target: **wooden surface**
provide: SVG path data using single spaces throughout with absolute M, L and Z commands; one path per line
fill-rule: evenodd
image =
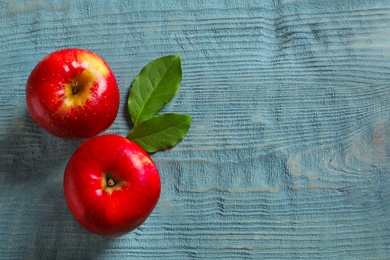
M 383 259 L 388 259 L 390 254 L 390 104 L 390 2 L 375 0 L 341 1 L 337 0 L 211 1 L 152 1 L 146 0 L 122 1 L 2 0 L 0 7 L 0 259 Z M 49 135 L 34 124 L 27 113 L 25 102 L 25 82 L 32 68 L 46 54 L 63 47 L 77 47 L 89 49 L 101 55 L 113 69 L 121 89 L 121 106 L 117 119 L 107 132 L 125 135 L 130 127 L 125 105 L 129 86 L 144 65 L 159 56 L 181 53 L 184 76 L 181 91 L 164 110 L 190 114 L 194 118 L 190 132 L 183 142 L 170 151 L 152 155 L 162 176 L 162 194 L 159 203 L 150 218 L 136 231 L 117 239 L 110 239 L 86 233 L 73 219 L 64 202 L 62 183 L 63 171 L 69 157 L 81 142 L 62 140 Z

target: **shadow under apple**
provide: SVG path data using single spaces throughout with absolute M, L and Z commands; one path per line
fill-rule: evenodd
M 68 209 L 62 194 L 64 194 L 57 189 L 47 190 L 46 198 L 50 199 L 48 203 L 51 207 L 46 210 L 45 213 L 40 220 L 36 222 L 36 231 L 31 246 L 32 250 L 29 254 L 30 259 L 96 259 L 99 255 L 103 253 L 105 249 L 109 247 L 111 242 L 112 238 L 103 237 L 91 233 L 83 229 L 75 220 Z
M 12 200 L 11 204 L 6 204 L 2 209 L 4 216 L 3 223 L 11 223 L 12 225 L 6 227 L 4 231 L 7 236 L 7 241 L 2 245 L 13 249 L 17 244 L 19 257 L 31 259 L 92 259 L 108 246 L 110 239 L 92 234 L 84 230 L 74 219 L 67 207 L 63 193 L 63 175 L 66 164 L 72 154 L 82 142 L 62 139 L 53 136 L 34 123 L 26 109 L 14 116 L 5 135 L 0 142 L 1 160 L 0 165 L 1 169 L 0 182 L 2 189 L 0 196 Z
M 0 177 L 0 183 L 6 186 L 16 186 L 20 188 L 25 186 L 43 182 L 53 174 L 53 172 L 58 171 L 67 161 L 76 148 L 81 144 L 81 141 L 65 140 L 55 137 L 48 133 L 33 122 L 26 109 L 24 115 L 13 122 L 5 138 L 1 142 L 2 146 L 2 150 L 5 154 L 2 155 L 1 169 L 5 174 L 4 179 Z

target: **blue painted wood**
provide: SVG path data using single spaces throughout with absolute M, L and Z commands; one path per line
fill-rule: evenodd
M 30 1 L 2 0 L 0 4 L 0 180 L 0 259 L 387 259 L 390 252 L 390 162 L 390 116 L 389 111 L 390 83 L 390 3 L 386 1 L 333 1 L 285 0 L 263 1 L 64 1 L 60 0 Z M 62 184 L 63 171 L 69 157 L 81 142 L 63 140 L 50 136 L 33 123 L 26 110 L 24 86 L 30 71 L 41 58 L 52 51 L 66 47 L 78 47 L 92 50 L 104 57 L 116 74 L 121 92 L 121 109 L 115 122 L 108 132 L 126 135 L 129 128 L 125 105 L 129 86 L 142 67 L 150 61 L 163 55 L 181 52 L 183 65 L 183 81 L 181 91 L 164 110 L 191 114 L 194 118 L 190 132 L 183 142 L 170 151 L 152 155 L 161 172 L 163 190 L 160 202 L 150 218 L 136 231 L 118 239 L 109 239 L 87 233 L 73 219 L 64 202 Z

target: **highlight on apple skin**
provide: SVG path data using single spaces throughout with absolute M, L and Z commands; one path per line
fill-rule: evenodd
M 92 137 L 106 130 L 114 121 L 118 112 L 120 95 L 116 79 L 112 71 L 104 60 L 99 56 L 91 51 L 75 48 L 68 48 L 56 51 L 48 55 L 39 62 L 32 71 L 27 81 L 26 88 L 26 100 L 28 111 L 34 121 L 40 126 L 50 133 L 60 138 L 73 139 L 83 139 Z
M 113 134 L 105 134 L 91 138 L 80 145 L 73 154 L 67 164 L 64 176 L 64 194 L 67 205 L 74 217 L 86 230 L 99 235 L 114 237 L 121 236 L 135 229 L 145 222 L 157 204 L 160 196 L 161 188 L 160 177 L 156 166 L 148 154 L 137 144 L 124 137 Z

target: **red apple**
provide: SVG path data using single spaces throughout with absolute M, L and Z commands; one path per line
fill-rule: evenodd
M 52 134 L 58 137 L 70 139 L 80 139 L 92 137 L 105 130 L 112 124 L 117 114 L 119 105 L 119 92 L 115 76 L 105 61 L 95 53 L 85 50 L 73 48 L 59 50 L 52 53 L 41 60 L 32 71 L 28 79 L 26 86 L 26 101 L 28 110 L 33 120 L 39 125 Z
M 140 226 L 152 212 L 158 202 L 161 187 L 159 173 L 153 161 L 143 149 L 133 142 L 124 137 L 112 134 L 107 134 L 91 138 L 82 144 L 71 157 L 65 169 L 64 182 L 64 193 L 67 204 L 75 219 L 86 229 L 96 234 L 115 237 L 123 235 Z

